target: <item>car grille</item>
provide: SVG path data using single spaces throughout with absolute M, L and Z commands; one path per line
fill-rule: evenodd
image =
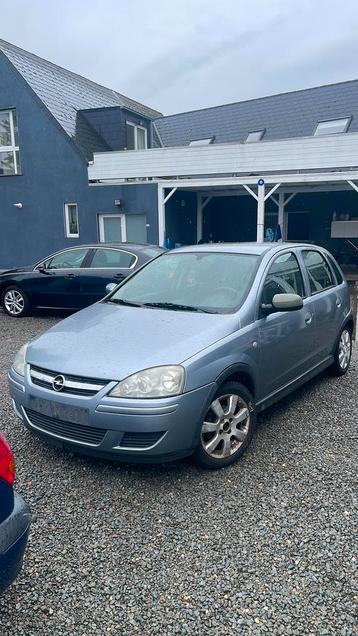
M 119 446 L 125 448 L 144 448 L 152 446 L 155 444 L 164 436 L 165 432 L 147 432 L 133 433 L 125 432 L 119 445 Z
M 30 366 L 30 375 L 32 383 L 38 386 L 54 391 L 53 380 L 60 375 L 64 381 L 61 393 L 70 394 L 89 397 L 94 395 L 104 388 L 108 384 L 108 380 L 88 378 L 79 376 L 74 376 L 52 371 L 35 366 Z
M 93 446 L 98 446 L 102 441 L 107 431 L 105 429 L 76 424 L 45 415 L 29 409 L 25 409 L 26 416 L 30 424 L 42 431 L 51 434 L 60 438 L 75 442 Z

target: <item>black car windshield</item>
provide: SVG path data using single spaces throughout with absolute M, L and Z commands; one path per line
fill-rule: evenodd
M 164 309 L 216 313 L 229 313 L 237 309 L 243 302 L 251 285 L 259 258 L 258 255 L 217 252 L 180 252 L 176 253 L 167 253 L 150 263 L 132 277 L 113 294 L 108 298 L 109 302 L 120 304 L 137 305 Z

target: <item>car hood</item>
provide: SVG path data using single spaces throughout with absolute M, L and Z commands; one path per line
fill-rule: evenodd
M 0 270 L 0 275 L 7 274 L 15 274 L 25 272 L 32 272 L 34 265 L 30 266 L 15 268 Z
M 119 380 L 142 369 L 164 364 L 179 364 L 200 351 L 233 332 L 238 322 L 237 316 L 229 315 L 208 314 L 147 308 L 126 307 L 108 303 L 97 303 L 65 319 L 39 337 L 30 344 L 26 358 L 28 363 L 60 373 L 112 380 Z

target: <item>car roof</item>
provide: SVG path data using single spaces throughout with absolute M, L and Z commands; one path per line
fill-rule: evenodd
M 78 245 L 72 247 L 66 247 L 59 251 L 65 251 L 66 249 L 83 248 L 113 248 L 130 250 L 141 251 L 148 248 L 152 248 L 157 249 L 164 252 L 166 250 L 158 245 L 150 244 L 146 244 L 126 242 L 115 242 L 107 243 L 101 242 L 101 243 Z
M 276 243 L 267 242 L 263 243 L 249 242 L 243 242 L 241 243 L 210 243 L 183 247 L 172 250 L 172 253 L 191 252 L 219 252 L 243 254 L 263 255 L 268 252 L 274 253 L 289 248 L 300 248 L 304 247 L 312 249 L 312 247 L 317 248 L 311 244 L 286 242 Z

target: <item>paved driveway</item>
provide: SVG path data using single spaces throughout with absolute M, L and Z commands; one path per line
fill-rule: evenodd
M 0 313 L 0 421 L 15 450 L 18 461 L 17 487 L 33 507 L 34 521 L 24 572 L 13 587 L 0 601 L 0 635 L 12 636 L 111 635 L 120 636 L 190 635 L 211 636 L 352 636 L 354 628 L 354 575 L 356 571 L 354 499 L 357 455 L 358 381 L 357 349 L 350 374 L 338 381 L 325 375 L 260 417 L 260 425 L 252 447 L 239 464 L 219 472 L 203 472 L 187 461 L 158 466 L 116 465 L 97 462 L 52 449 L 26 431 L 12 414 L 5 375 L 17 347 L 55 323 L 58 318 L 9 319 Z

